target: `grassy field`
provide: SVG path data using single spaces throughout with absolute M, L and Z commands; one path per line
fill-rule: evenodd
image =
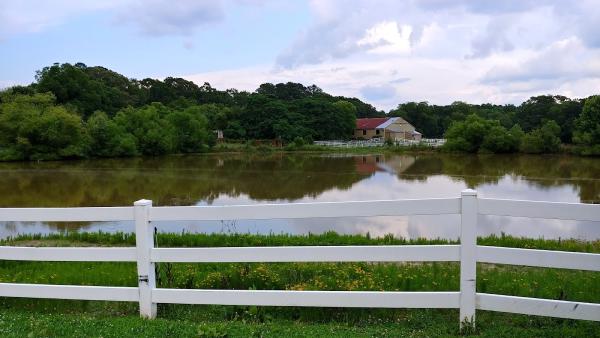
M 251 336 L 342 336 L 346 337 L 448 336 L 458 335 L 457 310 L 408 310 L 215 306 L 192 306 L 159 304 L 159 319 L 152 321 L 138 319 L 136 303 L 18 299 L 2 298 L 0 302 L 0 336 L 79 336 L 83 337 L 170 336 L 246 337 Z M 187 288 L 323 290 L 447 291 L 459 290 L 459 267 L 457 263 L 440 263 L 419 264 L 363 263 L 306 263 L 174 264 L 162 263 L 157 265 L 159 287 Z M 569 270 L 478 264 L 477 291 L 480 292 L 600 303 L 600 273 Z M 35 262 L 0 261 L 0 282 L 128 286 L 137 285 L 135 263 Z M 388 236 L 381 238 L 327 233 L 320 235 L 299 236 L 285 235 L 231 235 L 159 234 L 156 241 L 158 247 L 187 246 L 367 245 L 441 244 L 452 243 L 444 240 L 407 240 Z M 476 335 L 502 337 L 526 336 L 587 337 L 600 336 L 600 323 L 506 314 L 478 311 Z M 72 246 L 133 246 L 136 240 L 132 234 L 71 233 L 51 236 L 23 236 L 2 241 L 1 245 Z M 524 239 L 507 236 L 479 238 L 479 244 L 489 245 L 600 253 L 600 241 L 588 242 L 569 240 Z

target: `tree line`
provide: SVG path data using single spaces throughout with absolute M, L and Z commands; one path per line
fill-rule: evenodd
M 207 83 L 200 86 L 181 78 L 168 77 L 162 81 L 148 78 L 141 80 L 131 79 L 103 67 L 89 67 L 81 63 L 74 64 L 64 63 L 46 67 L 36 73 L 35 82 L 27 86 L 15 86 L 0 92 L 0 160 L 25 160 L 93 157 L 107 157 L 201 152 L 215 144 L 214 130 L 222 130 L 226 139 L 279 139 L 285 142 L 298 139 L 309 142 L 316 139 L 334 139 L 347 138 L 352 135 L 357 117 L 381 116 L 385 113 L 358 99 L 330 95 L 314 85 L 308 87 L 297 83 L 262 84 L 255 92 L 239 91 L 235 89 L 217 90 Z
M 261 139 L 279 139 L 284 142 L 341 139 L 352 138 L 356 118 L 372 117 L 401 116 L 429 138 L 447 137 L 447 149 L 472 152 L 554 152 L 563 144 L 574 144 L 581 153 L 600 154 L 600 100 L 597 96 L 581 99 L 547 95 L 533 97 L 519 105 L 472 104 L 457 102 L 445 106 L 431 105 L 426 102 L 407 102 L 386 113 L 356 98 L 331 95 L 314 85 L 307 86 L 297 83 L 263 83 L 253 93 L 234 89 L 219 90 L 206 83 L 200 86 L 183 78 L 168 77 L 162 80 L 148 78 L 141 80 L 132 79 L 103 67 L 64 63 L 46 67 L 36 72 L 35 82 L 27 86 L 14 86 L 0 92 L 0 160 L 24 160 L 147 155 L 202 152 L 215 144 L 215 130 L 222 130 L 226 139 L 248 140 Z
M 431 105 L 426 102 L 412 102 L 400 104 L 388 114 L 392 116 L 401 116 L 412 124 L 428 138 L 447 138 L 446 149 L 453 151 L 505 153 L 509 152 L 542 153 L 550 153 L 560 151 L 561 144 L 572 145 L 575 152 L 590 155 L 600 155 L 600 96 L 597 95 L 582 99 L 573 99 L 557 95 L 542 95 L 532 97 L 518 106 L 514 105 L 472 104 L 457 102 L 445 106 Z

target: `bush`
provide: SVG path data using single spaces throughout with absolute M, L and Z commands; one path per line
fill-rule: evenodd
M 174 148 L 177 152 L 186 153 L 200 152 L 207 149 L 209 145 L 215 143 L 215 137 L 213 133 L 208 130 L 208 122 L 205 116 L 201 114 L 194 114 L 188 108 L 187 110 L 174 112 L 168 115 L 167 118 L 172 127 L 174 134 L 173 136 Z
M 299 136 L 298 136 L 294 138 L 293 143 L 292 143 L 294 147 L 299 148 L 303 147 L 305 144 L 305 142 L 303 138 Z
M 65 107 L 55 105 L 55 97 L 51 94 L 22 95 L 18 94 L 3 97 L 3 103 L 0 109 L 0 148 L 4 148 L 2 158 L 10 160 L 37 160 L 84 157 L 86 149 L 83 124 L 81 118 L 74 113 L 69 111 Z
M 578 145 L 578 152 L 588 155 L 596 155 L 600 154 L 600 95 L 596 95 L 586 99 L 581 115 L 575 120 L 575 129 L 573 137 L 574 143 Z
M 443 148 L 453 151 L 476 152 L 480 151 L 498 153 L 504 153 L 517 151 L 522 132 L 518 124 L 509 130 L 502 126 L 498 120 L 487 120 L 475 115 L 470 115 L 466 120 L 452 123 L 446 134 L 447 141 Z
M 520 151 L 527 153 L 543 153 L 544 149 L 543 139 L 541 135 L 541 131 L 538 129 L 530 132 L 524 135 L 521 142 L 520 147 Z
M 527 153 L 554 153 L 559 151 L 561 142 L 560 139 L 560 128 L 556 122 L 552 121 L 547 121 L 541 128 L 533 130 L 523 136 L 520 146 L 520 151 Z
M 520 140 L 522 136 L 522 132 L 519 126 L 515 125 L 510 131 L 502 126 L 498 125 L 490 129 L 485 136 L 480 149 L 494 153 L 505 153 L 516 152 L 519 146 Z
M 129 107 L 118 112 L 114 121 L 135 137 L 141 153 L 147 155 L 157 155 L 171 153 L 175 147 L 175 140 L 173 126 L 164 118 L 168 113 L 167 108 L 157 102 L 152 104 L 138 109 Z
M 134 156 L 138 154 L 136 139 L 132 134 L 125 132 L 124 128 L 118 125 L 103 112 L 97 111 L 90 118 L 87 123 L 87 129 L 90 140 L 90 151 L 94 156 L 107 157 Z

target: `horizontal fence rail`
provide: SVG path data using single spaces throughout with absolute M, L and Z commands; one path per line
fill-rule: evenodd
M 490 215 L 534 218 L 567 220 L 584 221 L 600 221 L 600 209 L 598 205 L 577 203 L 547 202 L 497 199 L 485 199 L 483 198 L 478 200 L 478 213 L 484 215 Z
M 152 201 L 140 200 L 131 207 L 39 208 L 0 208 L 0 221 L 16 222 L 109 221 L 136 221 L 136 247 L 26 247 L 0 246 L 0 260 L 54 261 L 137 262 L 139 285 L 134 287 L 83 286 L 0 283 L 0 297 L 15 297 L 140 302 L 140 316 L 155 318 L 157 303 L 233 305 L 391 308 L 460 308 L 460 326 L 474 325 L 475 309 L 565 318 L 600 321 L 600 304 L 477 293 L 475 289 L 476 263 L 502 264 L 595 271 L 600 271 L 600 254 L 485 246 L 476 246 L 477 215 L 520 217 L 588 221 L 600 221 L 600 205 L 479 198 L 474 190 L 464 190 L 460 198 L 342 202 L 212 206 L 152 207 Z M 421 215 L 453 215 L 461 215 L 461 245 L 311 246 L 255 247 L 155 248 L 152 221 L 280 219 Z M 156 287 L 154 264 L 162 262 L 188 263 L 259 262 L 461 262 L 460 292 L 328 291 L 164 289 Z
M 595 271 L 600 271 L 600 254 L 554 251 L 548 250 L 526 249 L 511 248 L 487 246 L 477 246 L 477 261 L 485 263 L 519 265 L 526 266 L 572 269 Z
M 447 199 L 410 200 L 395 200 L 309 203 L 277 204 L 227 206 L 168 207 L 152 207 L 150 213 L 150 221 L 202 220 L 206 221 L 233 220 L 291 219 L 308 218 L 364 217 L 381 216 L 421 215 L 456 214 L 460 212 L 460 198 L 449 198 Z
M 573 319 L 593 320 L 600 321 L 600 304 L 566 301 L 531 298 L 500 295 L 481 293 L 477 293 L 477 308 L 483 310 L 495 311 L 513 313 Z
M 350 307 L 373 308 L 458 308 L 460 292 L 386 292 L 364 291 L 291 291 L 269 290 L 210 290 L 168 289 L 153 289 L 153 302 L 162 303 L 219 305 L 245 305 L 278 306 L 321 307 Z
M 0 283 L 0 297 L 44 298 L 49 299 L 87 300 L 110 301 L 118 301 L 139 302 L 139 293 L 137 287 L 115 287 L 93 286 L 57 285 L 34 284 L 12 283 Z
M 41 261 L 78 261 L 115 262 L 137 262 L 136 248 L 122 248 L 70 247 L 22 247 L 0 246 L 0 260 L 18 260 Z
M 443 261 L 459 261 L 459 245 L 408 245 L 404 246 L 308 246 L 286 247 L 232 247 L 210 248 L 157 248 L 151 250 L 151 258 L 153 262 L 281 262 L 391 262 L 403 261 L 420 262 Z

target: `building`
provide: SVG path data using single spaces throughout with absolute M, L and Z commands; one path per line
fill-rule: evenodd
M 394 117 L 390 118 L 362 118 L 356 120 L 356 128 L 354 134 L 354 138 L 359 139 L 368 139 L 381 138 L 387 140 L 397 141 L 402 140 L 421 140 L 422 135 L 409 123 L 401 117 Z

